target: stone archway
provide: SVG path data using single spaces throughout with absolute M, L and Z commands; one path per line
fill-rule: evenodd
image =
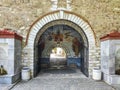
M 95 36 L 93 31 L 87 21 L 82 19 L 83 18 L 73 13 L 66 11 L 57 11 L 53 12 L 43 16 L 43 17 L 40 18 L 32 25 L 28 34 L 26 46 L 24 49 L 25 51 L 28 50 L 29 50 L 27 57 L 29 56 L 29 59 L 30 65 L 27 65 L 31 68 L 32 74 L 32 76 L 34 76 L 36 72 L 35 71 L 36 64 L 37 60 L 34 55 L 35 51 L 35 47 L 37 46 L 34 46 L 36 42 L 35 41 L 39 31 L 41 32 L 38 34 L 42 34 L 44 31 L 45 29 L 46 31 L 47 27 L 44 28 L 44 30 L 42 30 L 43 26 L 44 26 L 49 23 L 56 20 L 62 20 L 60 21 L 64 20 L 63 21 L 65 20 L 69 22 L 73 22 L 69 24 L 71 24 L 71 25 L 75 24 L 77 26 L 73 27 L 76 28 L 78 27 L 82 29 L 83 30 L 78 31 L 80 34 L 81 32 L 84 33 L 83 37 L 85 41 L 88 41 L 89 46 L 88 50 L 89 48 L 88 52 L 89 50 L 88 55 L 88 61 L 84 61 L 88 63 L 88 65 L 84 67 L 88 69 L 89 77 L 92 73 L 91 72 L 92 67 L 92 63 L 90 63 L 91 61 L 94 57 L 92 55 L 93 52 L 94 54 L 93 50 L 94 46 L 95 48 L 96 46 Z M 85 45 L 87 45 L 87 42 L 85 42 Z M 48 27 L 50 26 L 48 25 L 47 25 Z M 65 22 L 64 24 L 66 24 Z M 88 40 L 85 40 L 86 39 Z

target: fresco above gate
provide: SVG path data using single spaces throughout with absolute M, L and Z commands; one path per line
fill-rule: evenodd
M 69 49 L 71 53 L 71 57 L 80 57 L 80 50 L 82 46 L 82 38 L 79 33 L 69 26 L 65 25 L 54 25 L 56 26 L 49 27 L 42 35 L 39 41 L 39 44 L 37 45 L 41 46 L 43 53 L 45 53 L 48 51 L 44 49 L 49 49 L 47 48 L 51 46 L 50 45 L 56 46 L 60 45 L 64 45 L 68 46 L 65 48 L 69 48 Z M 47 55 L 42 55 L 45 56 Z

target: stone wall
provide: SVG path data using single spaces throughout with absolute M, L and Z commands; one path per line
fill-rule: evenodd
M 51 11 L 50 7 L 51 9 L 53 2 L 52 4 L 52 0 L 39 0 L 41 1 L 35 0 L 0 0 L 0 7 L 1 5 L 0 12 L 0 20 L 1 20 L 0 24 L 0 28 L 10 28 L 15 30 L 19 33 L 25 38 L 28 30 L 31 24 L 37 19 L 41 16 Z M 118 0 L 84 0 L 86 1 L 80 0 L 71 0 L 72 2 L 70 5 L 72 9 L 71 8 L 71 12 L 74 12 L 84 17 L 90 24 L 96 34 L 98 40 L 102 35 L 104 35 L 114 29 L 118 29 L 119 28 L 120 20 L 119 22 L 120 16 L 120 4 L 119 6 L 120 1 Z
M 21 54 L 22 50 L 21 46 L 22 44 L 20 40 L 15 39 L 15 47 L 14 54 L 15 52 L 14 56 L 15 62 L 14 61 L 14 66 L 15 70 L 14 68 L 15 75 L 16 74 L 20 72 L 22 67 L 21 60 L 22 59 Z
M 90 47 L 93 53 L 90 54 L 91 58 L 92 57 L 89 63 L 95 63 L 89 65 L 93 65 L 89 67 L 99 66 L 100 64 L 100 43 L 99 38 L 104 35 L 110 32 L 115 29 L 120 31 L 120 9 L 120 0 L 69 0 L 71 1 L 69 5 L 70 5 L 71 9 L 66 9 L 79 15 L 90 24 L 92 28 L 95 33 L 97 46 L 95 47 Z M 9 28 L 13 30 L 23 36 L 24 40 L 23 39 L 23 44 L 25 43 L 27 35 L 31 25 L 40 17 L 52 11 L 51 9 L 53 5 L 53 0 L 0 0 L 0 28 Z M 27 55 L 23 50 L 24 54 L 24 55 L 22 56 Z M 28 60 L 24 61 L 27 62 Z M 28 59 L 30 60 L 29 57 Z M 26 59 L 25 57 L 24 59 Z M 92 68 L 91 69 L 92 71 Z

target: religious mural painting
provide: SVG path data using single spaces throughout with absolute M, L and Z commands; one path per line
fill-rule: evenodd
M 69 27 L 70 26 L 62 25 L 55 25 L 57 26 L 53 26 L 49 28 L 43 33 L 39 42 L 39 46 L 40 44 L 43 50 L 45 47 L 45 45 L 50 45 L 50 43 L 54 43 L 55 46 L 55 43 L 57 47 L 58 44 L 62 44 L 60 45 L 67 43 L 65 44 L 70 43 L 69 45 L 74 53 L 74 55 L 72 55 L 72 57 L 75 56 L 79 57 L 80 51 L 80 47 L 82 42 L 82 38 L 80 36 L 74 29 Z
M 38 43 L 39 50 L 38 48 L 39 56 L 41 61 L 39 62 L 46 64 L 46 63 L 48 64 L 52 62 L 55 64 L 55 63 L 57 64 L 59 60 L 60 65 L 61 63 L 62 65 L 64 61 L 64 65 L 66 62 L 68 66 L 69 65 L 73 64 L 77 66 L 80 66 L 80 62 L 81 54 L 82 53 L 80 49 L 82 49 L 81 47 L 83 43 L 81 35 L 75 30 L 71 27 L 66 25 L 59 24 L 61 25 L 57 25 L 49 27 L 41 36 L 39 40 L 39 45 Z M 58 49 L 61 48 L 62 48 L 65 54 L 64 60 L 62 56 L 61 58 L 59 54 L 58 56 L 57 50 Z M 54 59 L 50 57 L 54 55 L 55 56 L 55 55 L 59 57 L 60 58 L 55 57 L 53 58 L 56 58 Z M 58 52 L 61 52 L 60 49 Z M 54 62 L 52 61 L 56 61 L 57 62 Z M 54 54 L 53 52 L 54 49 Z M 68 54 L 69 51 L 69 56 Z M 57 60 L 56 59 L 57 58 Z
M 78 39 L 79 38 L 74 37 L 76 38 L 73 38 L 72 42 L 72 46 L 73 50 L 74 51 L 76 56 L 78 56 L 80 51 L 80 43 Z

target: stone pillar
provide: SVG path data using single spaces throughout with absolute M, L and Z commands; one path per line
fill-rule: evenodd
M 113 32 L 104 36 L 100 38 L 101 40 L 101 69 L 103 73 L 103 77 L 104 81 L 108 83 L 109 84 L 120 84 L 120 75 L 116 75 L 115 73 L 116 63 L 115 65 L 116 59 L 116 54 L 117 50 L 120 50 L 120 33 L 116 31 Z
M 21 51 L 22 53 L 21 49 L 22 51 L 21 45 L 22 47 L 22 37 L 15 33 L 10 31 L 11 30 L 0 30 L 0 65 L 3 65 L 5 70 L 7 71 L 7 74 L 5 75 L 0 75 L 0 83 L 13 83 L 19 79 L 20 79 L 21 65 Z

